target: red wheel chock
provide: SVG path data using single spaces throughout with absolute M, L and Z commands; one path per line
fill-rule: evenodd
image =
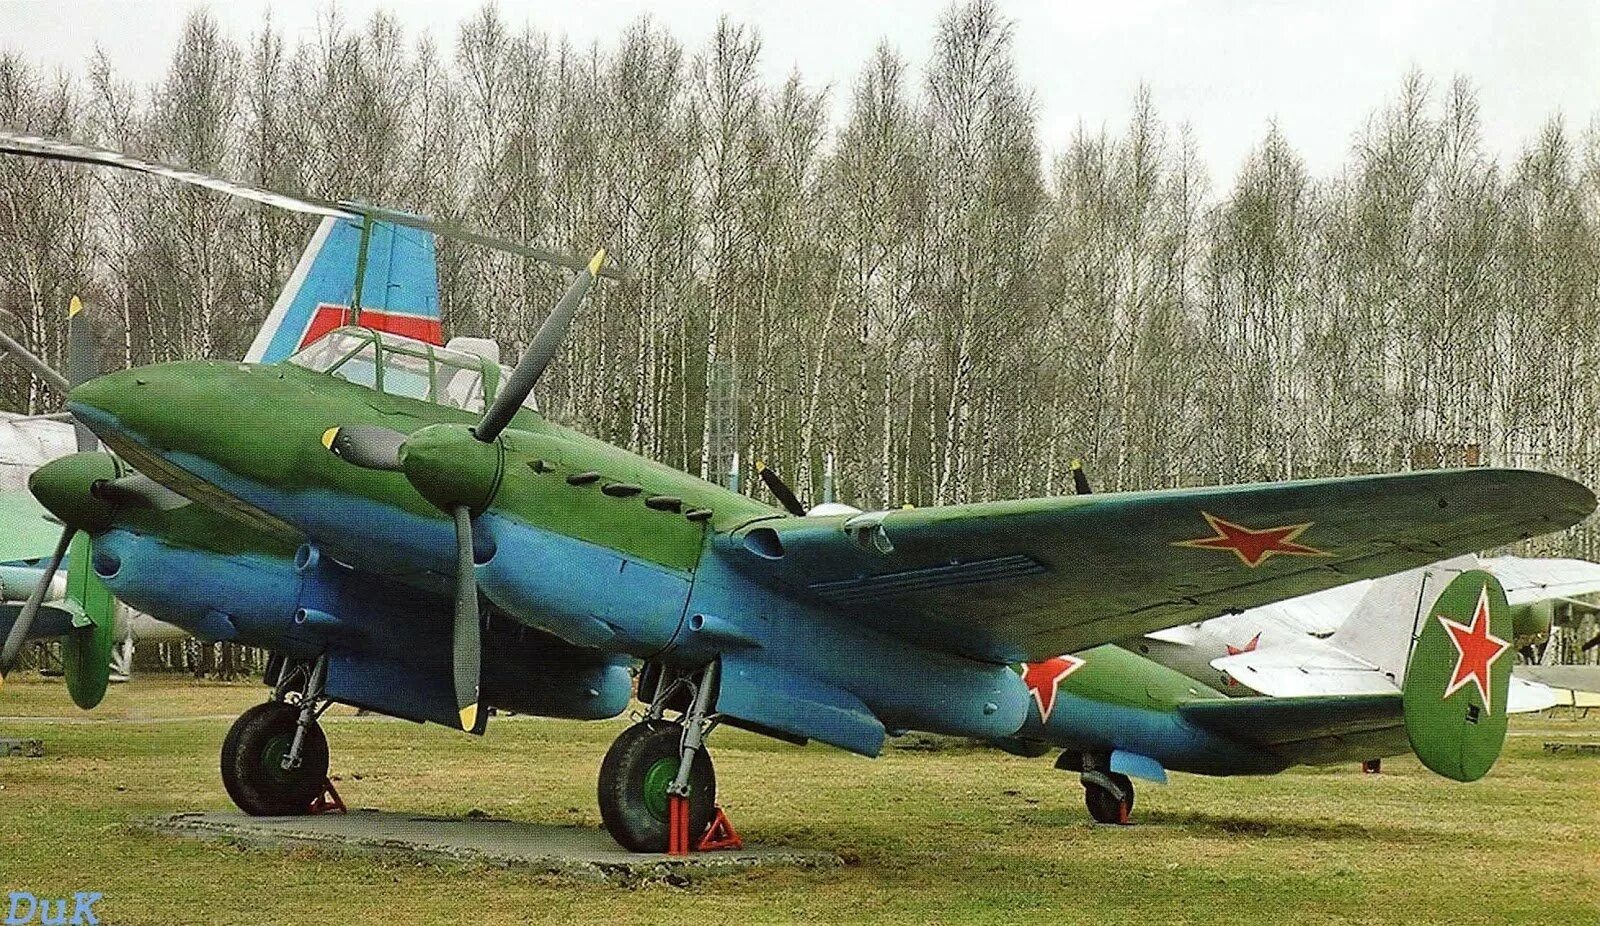
M 323 793 L 313 800 L 308 810 L 308 814 L 313 815 L 336 814 L 347 814 L 347 808 L 330 779 L 325 779 Z
M 714 817 L 697 847 L 697 851 L 711 851 L 723 849 L 743 849 L 742 839 L 734 828 L 722 808 L 718 806 Z
M 1371 759 L 1363 762 L 1361 767 L 1363 774 L 1375 775 L 1381 773 L 1381 759 Z
M 669 825 L 668 854 L 674 856 L 686 856 L 690 853 L 689 836 L 689 802 L 687 798 L 679 795 L 669 795 Z
M 680 796 L 669 796 L 669 823 L 668 856 L 686 856 L 692 851 L 712 851 L 726 849 L 743 849 L 742 839 L 721 807 L 716 807 L 715 816 L 698 842 L 691 846 L 689 829 L 690 825 L 689 800 Z

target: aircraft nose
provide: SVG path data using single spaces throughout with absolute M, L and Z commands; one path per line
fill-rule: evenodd
M 111 427 L 129 417 L 149 391 L 149 380 L 143 368 L 112 373 L 93 378 L 72 389 L 66 398 L 69 410 L 99 434 L 101 427 Z
M 219 416 L 214 404 L 219 396 L 229 395 L 226 383 L 215 382 L 221 373 L 206 362 L 185 361 L 130 369 L 97 377 L 78 386 L 68 394 L 68 409 L 116 451 L 123 452 L 130 441 L 159 449 L 191 449 L 195 441 L 202 441 Z

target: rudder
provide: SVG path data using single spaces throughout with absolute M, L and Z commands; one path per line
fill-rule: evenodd
M 1404 721 L 1412 749 L 1426 767 L 1456 781 L 1475 781 L 1487 773 L 1501 753 L 1507 729 L 1507 702 L 1511 673 L 1512 618 L 1504 590 L 1491 573 L 1469 569 L 1455 578 L 1422 615 L 1403 684 Z

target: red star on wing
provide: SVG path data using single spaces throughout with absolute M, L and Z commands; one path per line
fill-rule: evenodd
M 1443 697 L 1448 698 L 1470 682 L 1475 685 L 1483 701 L 1486 713 L 1492 714 L 1490 683 L 1492 665 L 1511 647 L 1509 642 L 1493 635 L 1490 630 L 1491 616 L 1486 585 L 1481 592 L 1469 626 L 1448 619 L 1442 615 L 1436 615 L 1458 652 L 1457 662 L 1450 682 L 1446 688 Z
M 1230 644 L 1225 644 L 1227 655 L 1232 656 L 1238 655 L 1256 650 L 1262 633 L 1258 632 L 1242 647 L 1236 647 Z
M 1068 654 L 1036 663 L 1024 664 L 1023 681 L 1032 693 L 1039 708 L 1042 723 L 1047 723 L 1054 706 L 1059 684 L 1071 674 L 1085 664 L 1084 659 Z
M 1174 546 L 1232 551 L 1246 565 L 1254 568 L 1274 555 L 1329 556 L 1328 552 L 1295 542 L 1296 538 L 1315 523 L 1311 522 L 1256 530 L 1229 521 L 1202 510 L 1203 515 L 1214 532 L 1212 536 L 1176 542 Z

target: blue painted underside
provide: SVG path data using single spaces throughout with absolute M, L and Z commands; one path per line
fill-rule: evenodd
M 179 626 L 204 639 L 237 641 L 303 658 L 330 653 L 329 695 L 337 700 L 401 717 L 457 726 L 450 666 L 452 610 L 449 599 L 350 570 L 323 556 L 314 567 L 299 571 L 286 557 L 224 556 L 167 544 L 154 537 L 114 528 L 95 537 L 94 566 L 112 592 L 132 606 Z M 525 713 L 591 719 L 615 716 L 630 700 L 631 679 L 621 659 L 576 650 L 558 640 L 511 624 L 491 623 L 484 636 L 483 702 Z M 316 624 L 295 622 L 300 609 L 312 609 L 331 618 Z

